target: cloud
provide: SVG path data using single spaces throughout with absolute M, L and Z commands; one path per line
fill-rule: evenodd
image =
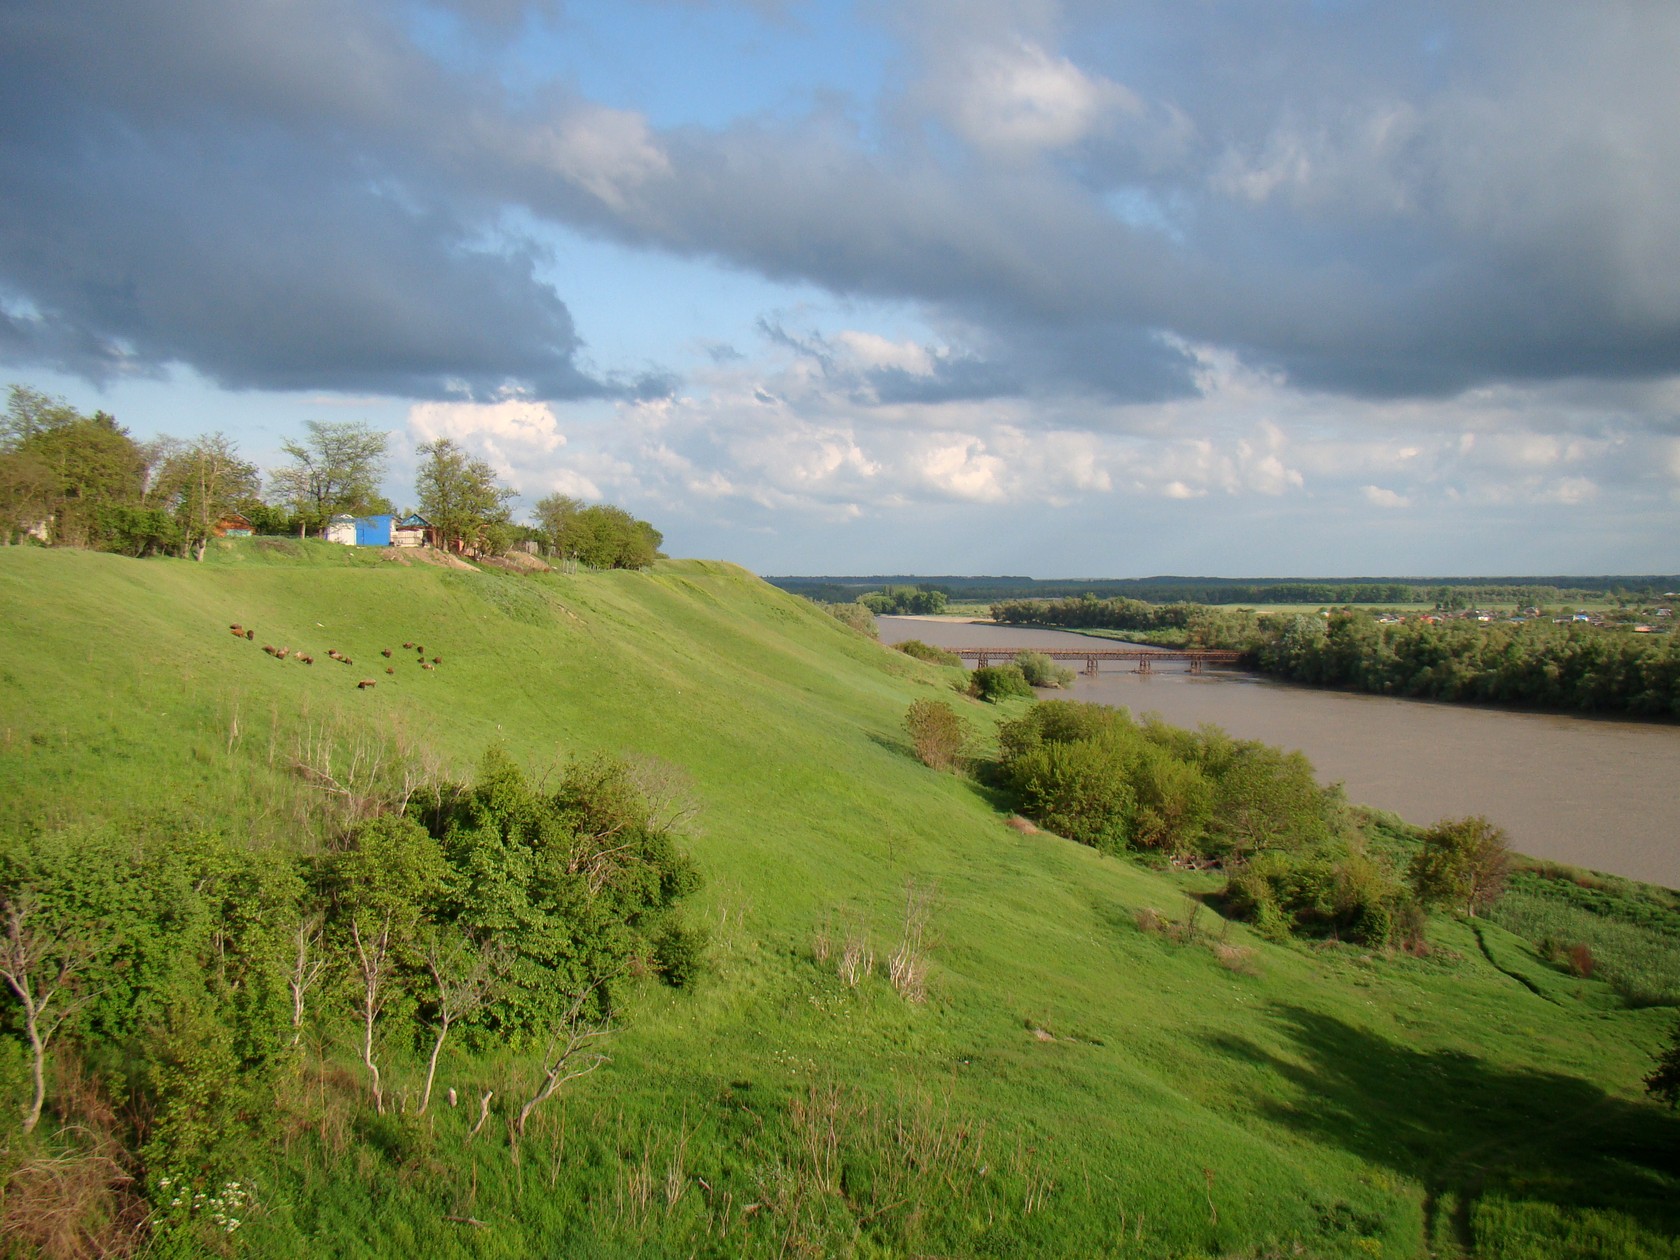
M 1392 490 L 1374 485 L 1365 485 L 1362 490 L 1365 501 L 1376 507 L 1386 509 L 1398 509 L 1411 507 L 1411 499 Z

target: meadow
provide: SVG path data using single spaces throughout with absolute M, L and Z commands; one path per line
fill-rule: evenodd
M 152 1253 L 255 1255 L 1521 1257 L 1680 1257 L 1680 1119 L 1645 1099 L 1640 1083 L 1675 1019 L 1673 991 L 1570 970 L 1545 955 L 1530 921 L 1433 918 L 1424 955 L 1266 941 L 1202 904 L 1210 876 L 1159 870 L 1009 825 L 1003 802 L 973 778 L 929 770 L 912 756 L 903 714 L 920 697 L 957 704 L 985 757 L 1001 709 L 960 698 L 956 674 L 888 650 L 728 563 L 666 560 L 648 571 L 528 575 L 448 569 L 320 543 L 218 543 L 204 563 L 0 548 L 0 829 L 12 842 L 166 816 L 220 832 L 255 852 L 328 849 L 343 819 L 300 766 L 398 760 L 459 782 L 497 745 L 536 779 L 552 778 L 569 757 L 607 752 L 664 766 L 698 809 L 683 841 L 705 881 L 685 910 L 707 941 L 701 974 L 682 989 L 645 976 L 624 986 L 601 1070 L 571 1083 L 520 1137 L 509 1109 L 538 1072 L 531 1053 L 465 1038 L 445 1051 L 438 1078 L 462 1103 L 416 1114 L 426 1047 L 394 1040 L 387 1074 L 394 1107 L 377 1115 L 363 1097 L 349 1017 L 323 1011 L 273 1098 L 274 1117 L 247 1145 L 236 1234 L 174 1195 L 140 1153 L 109 1154 L 153 1220 Z M 11 1122 L 23 1085 L 15 1036 L 0 1066 L 6 1100 L 0 1217 L 14 1255 L 36 1253 L 53 1170 L 92 1158 L 73 1033 L 55 1058 L 48 1122 L 27 1137 Z M 227 1172 L 168 1169 L 207 1196 L 229 1194 Z M 921 968 L 921 994 L 894 983 L 889 964 L 908 947 Z M 419 641 L 436 668 L 380 651 Z M 1655 909 L 1640 941 L 1665 939 L 1668 920 Z M 263 653 L 264 644 L 313 656 L 313 666 Z

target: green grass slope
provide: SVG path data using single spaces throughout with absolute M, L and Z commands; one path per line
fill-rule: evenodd
M 1680 1122 L 1644 1101 L 1639 1083 L 1674 1013 L 1626 1007 L 1600 982 L 1564 978 L 1498 926 L 1438 922 L 1429 959 L 1269 944 L 1202 911 L 1194 944 L 1139 928 L 1140 910 L 1186 919 L 1188 884 L 1050 837 L 1014 832 L 979 788 L 916 762 L 900 723 L 912 699 L 945 695 L 984 733 L 993 714 L 950 695 L 947 676 L 858 636 L 730 564 L 666 561 L 647 573 L 518 576 L 372 558 L 375 552 L 259 541 L 222 545 L 206 564 L 0 548 L 0 826 L 16 832 L 164 809 L 198 815 L 264 844 L 311 844 L 312 789 L 293 771 L 299 757 L 330 745 L 344 775 L 356 747 L 415 746 L 460 776 L 497 740 L 534 771 L 592 750 L 656 757 L 684 770 L 702 807 L 690 845 L 707 879 L 689 914 L 710 928 L 709 971 L 693 989 L 637 988 L 605 1069 L 576 1084 L 522 1145 L 492 1127 L 473 1139 L 467 1107 L 418 1123 L 323 1115 L 250 1174 L 260 1205 L 240 1239 L 257 1254 L 594 1255 L 1680 1256 Z M 867 936 L 882 961 L 898 943 L 907 885 L 932 894 L 929 1000 L 906 1003 L 880 974 L 849 987 L 820 943 Z M 444 1084 L 511 1097 L 529 1064 L 464 1054 L 444 1062 Z M 263 654 L 264 643 L 314 655 L 312 666 Z M 404 640 L 443 660 L 425 672 Z

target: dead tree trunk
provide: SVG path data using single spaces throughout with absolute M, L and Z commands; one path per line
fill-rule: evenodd
M 362 983 L 358 1005 L 363 1027 L 363 1047 L 362 1060 L 369 1073 L 371 1090 L 378 1114 L 384 1112 L 380 1070 L 373 1056 L 373 1045 L 376 1020 L 386 1001 L 390 964 L 391 911 L 386 911 L 376 930 L 366 930 L 358 917 L 351 917 L 350 926 Z
M 4 905 L 4 937 L 0 941 L 0 974 L 24 1008 L 25 1032 L 31 1048 L 32 1097 L 24 1110 L 23 1131 L 30 1132 L 38 1125 L 44 1104 L 45 1084 L 45 1055 L 51 1039 L 70 1016 L 89 1000 L 89 994 L 75 995 L 69 986 L 91 956 L 87 948 L 56 937 L 31 921 L 35 913 L 33 905 L 13 901 Z

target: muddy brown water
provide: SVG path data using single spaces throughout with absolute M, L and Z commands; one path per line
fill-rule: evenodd
M 1506 829 L 1516 850 L 1680 889 L 1680 726 L 1505 711 L 1311 689 L 1223 669 L 1192 676 L 1182 664 L 1164 665 L 1148 675 L 1133 673 L 1131 663 L 1107 662 L 1096 679 L 1080 675 L 1065 697 L 1124 707 L 1139 715 L 1152 711 L 1176 726 L 1216 723 L 1238 738 L 1258 739 L 1307 754 L 1323 782 L 1342 782 L 1351 801 L 1393 811 L 1416 824 L 1480 813 Z M 913 637 L 943 647 L 1046 647 L 1120 646 L 1067 632 L 911 618 L 879 617 L 881 640 L 893 644 Z

